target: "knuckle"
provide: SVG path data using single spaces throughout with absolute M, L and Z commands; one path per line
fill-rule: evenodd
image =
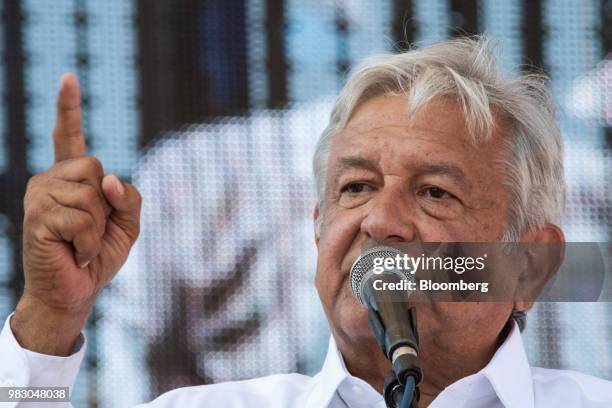
M 31 205 L 26 207 L 24 213 L 24 228 L 26 229 L 37 222 L 40 218 L 40 214 L 41 214 L 40 210 L 35 206 Z
M 28 179 L 26 186 L 26 189 L 24 197 L 24 205 L 29 204 L 30 201 L 32 201 L 32 196 L 36 194 L 40 189 L 39 182 L 41 176 L 39 175 L 34 175 Z
M 66 159 L 61 161 L 60 161 L 53 164 L 46 173 L 42 173 L 37 176 L 41 176 L 45 174 L 51 177 L 53 177 L 62 178 L 57 176 L 60 174 L 69 166 L 74 165 L 74 159 Z
M 41 222 L 44 218 L 45 213 L 48 211 L 48 204 L 45 202 L 44 197 L 39 198 L 29 195 L 24 200 L 24 226 L 29 225 L 35 224 Z
M 95 230 L 95 224 L 92 218 L 85 214 L 78 213 L 74 211 L 70 211 L 65 214 L 63 220 L 63 224 L 68 228 L 76 233 L 82 234 L 87 232 L 93 229 Z
M 89 209 L 96 207 L 99 203 L 100 199 L 98 193 L 92 186 L 88 185 L 84 185 L 84 187 L 81 198 L 84 206 Z
M 38 215 L 34 210 L 28 209 L 24 214 L 24 219 L 23 223 L 24 233 L 33 232 L 36 227 Z
M 27 230 L 29 233 L 26 235 L 32 239 L 27 241 L 29 242 L 31 241 L 36 242 L 40 242 L 46 239 L 46 229 L 41 225 L 37 225 L 35 226 L 29 227 Z
M 88 167 L 92 173 L 97 175 L 98 176 L 103 176 L 104 172 L 103 170 L 103 166 L 99 159 L 93 156 L 87 156 L 86 158 Z
M 71 212 L 64 213 L 61 217 L 60 227 L 72 230 L 77 228 L 77 227 L 74 216 Z
M 30 191 L 36 188 L 37 187 L 37 183 L 40 177 L 39 173 L 38 175 L 34 175 L 29 178 L 26 185 L 26 191 Z
M 65 127 L 65 135 L 71 138 L 77 138 L 82 136 L 82 132 L 81 128 L 79 124 L 69 124 L 69 125 Z
M 84 233 L 90 233 L 92 232 L 97 234 L 97 227 L 95 222 L 91 215 L 82 215 L 80 218 L 79 224 L 80 230 Z

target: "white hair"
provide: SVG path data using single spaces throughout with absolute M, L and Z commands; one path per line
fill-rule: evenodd
M 331 143 L 335 135 L 344 128 L 357 107 L 370 98 L 381 95 L 406 95 L 408 104 L 407 114 L 411 117 L 422 107 L 434 98 L 451 97 L 459 102 L 466 119 L 469 133 L 477 144 L 489 140 L 497 122 L 507 131 L 504 142 L 510 157 L 504 164 L 506 176 L 502 182 L 508 187 L 510 198 L 504 241 L 516 241 L 524 231 L 550 223 L 561 226 L 565 207 L 565 189 L 563 171 L 563 148 L 561 135 L 555 120 L 554 102 L 546 86 L 546 75 L 533 73 L 506 77 L 498 67 L 490 38 L 482 36 L 449 40 L 427 47 L 396 54 L 381 55 L 367 59 L 352 72 L 334 104 L 329 123 L 321 135 L 316 147 L 313 163 L 317 192 L 319 216 L 316 228 L 318 236 L 325 209 L 326 176 Z

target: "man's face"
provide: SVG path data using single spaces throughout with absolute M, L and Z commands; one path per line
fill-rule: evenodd
M 367 311 L 352 294 L 348 280 L 349 270 L 364 246 L 376 243 L 418 242 L 499 242 L 505 232 L 508 196 L 502 166 L 506 153 L 502 147 L 502 130 L 496 130 L 490 142 L 477 145 L 471 142 L 460 106 L 452 100 L 435 100 L 423 107 L 412 120 L 408 120 L 406 96 L 377 96 L 363 103 L 354 113 L 346 127 L 332 142 L 326 183 L 325 212 L 317 241 L 318 255 L 316 286 L 334 333 L 352 339 L 373 337 L 367 321 Z M 512 303 L 445 303 L 417 304 L 419 334 L 423 343 L 430 341 L 460 341 L 464 333 L 482 330 L 501 330 L 512 308 Z

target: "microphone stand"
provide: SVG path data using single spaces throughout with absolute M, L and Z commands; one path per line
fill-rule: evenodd
M 378 301 L 371 299 L 375 301 L 370 303 L 373 307 L 369 308 L 368 319 L 375 335 L 377 341 L 382 351 L 392 364 L 392 370 L 385 378 L 383 394 L 387 407 L 392 408 L 417 408 L 420 395 L 418 386 L 422 379 L 422 372 L 418 364 L 419 342 L 417 328 L 416 310 L 413 306 L 407 310 L 404 302 Z M 390 323 L 385 325 L 385 321 Z

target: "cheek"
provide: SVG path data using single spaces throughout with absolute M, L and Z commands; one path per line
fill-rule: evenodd
M 341 285 L 347 276 L 352 260 L 356 259 L 360 252 L 360 227 L 362 218 L 357 211 L 340 211 L 329 208 L 324 216 L 320 231 L 318 246 L 317 269 L 315 284 L 322 299 L 329 298 L 330 303 L 335 301 Z
M 420 219 L 415 221 L 415 225 L 419 235 L 420 240 L 424 242 L 465 242 L 474 241 L 471 237 L 475 234 L 474 226 L 466 222 L 466 219 L 450 220 L 440 220 L 424 214 Z
M 495 242 L 500 241 L 504 234 L 505 230 L 505 217 L 501 215 L 497 215 L 486 216 L 469 219 L 466 225 L 467 230 L 470 231 L 467 235 L 469 238 L 468 242 Z
M 499 189 L 499 186 L 490 186 L 491 196 L 478 202 L 478 207 L 469 209 L 466 215 L 466 224 L 473 229 L 473 233 L 474 241 L 487 242 L 495 242 L 501 240 L 507 228 L 508 212 L 507 200 L 505 192 Z
M 359 211 L 355 210 L 334 209 L 330 208 L 324 216 L 320 231 L 319 250 L 319 264 L 329 267 L 340 269 L 344 266 L 350 251 L 357 243 L 363 218 Z
M 425 242 L 495 242 L 500 240 L 504 232 L 503 217 L 494 217 L 474 216 L 468 212 L 461 219 L 453 220 L 438 220 L 432 217 L 426 217 L 416 223 L 420 238 Z
M 425 219 L 416 223 L 416 228 L 418 232 L 418 235 L 423 242 L 451 242 L 456 235 L 454 231 L 460 228 L 453 228 L 452 223 L 439 221 L 432 218 L 433 219 Z

